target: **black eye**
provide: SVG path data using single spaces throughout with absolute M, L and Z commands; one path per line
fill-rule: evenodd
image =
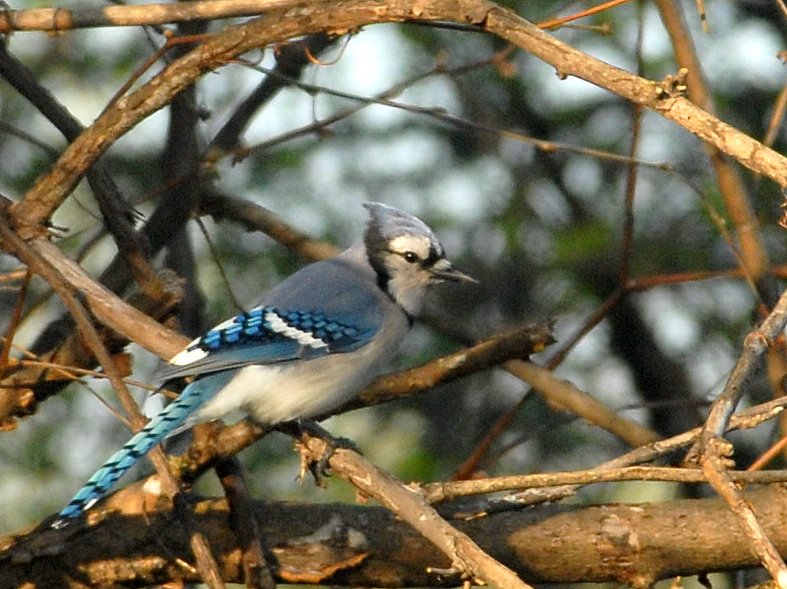
M 403 254 L 403 258 L 409 263 L 414 264 L 412 263 L 417 263 L 420 259 L 418 255 L 412 251 L 408 251 Z

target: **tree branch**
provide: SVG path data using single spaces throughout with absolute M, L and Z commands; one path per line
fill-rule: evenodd
M 582 508 L 546 506 L 453 522 L 458 529 L 472 537 L 484 551 L 533 583 L 620 582 L 643 588 L 657 579 L 757 565 L 748 537 L 737 527 L 736 518 L 722 501 L 715 498 L 632 505 L 602 505 Z M 278 561 L 277 577 L 281 582 L 318 583 L 325 585 L 395 587 L 420 586 L 456 586 L 457 578 L 428 574 L 427 568 L 450 568 L 450 562 L 428 541 L 384 508 L 332 504 L 256 503 L 256 517 Z M 128 510 L 78 532 L 65 542 L 65 533 L 48 530 L 32 530 L 17 536 L 0 539 L 0 577 L 9 586 L 62 587 L 66 589 L 117 584 L 140 586 L 177 580 L 184 582 L 199 582 L 197 574 L 183 563 L 190 562 L 188 540 L 181 527 L 173 524 L 169 513 L 147 514 Z M 242 552 L 228 526 L 227 504 L 221 499 L 193 503 L 196 524 L 216 553 L 225 582 L 243 582 Z M 783 552 L 787 550 L 787 529 L 782 523 L 787 504 L 787 490 L 781 485 L 770 485 L 745 495 L 760 515 L 769 535 Z
M 205 73 L 228 63 L 247 51 L 307 34 L 353 30 L 368 24 L 409 20 L 425 21 L 442 20 L 476 25 L 509 41 L 555 67 L 560 74 L 576 76 L 644 106 L 675 122 L 756 172 L 769 177 L 782 186 L 787 186 L 787 158 L 700 109 L 686 99 L 659 85 L 612 66 L 568 46 L 507 9 L 483 0 L 438 0 L 416 1 L 390 0 L 385 3 L 367 0 L 331 0 L 318 3 L 304 3 L 290 9 L 276 8 L 265 12 L 265 18 L 225 29 L 170 65 L 139 89 L 109 105 L 97 120 L 69 146 L 50 172 L 40 179 L 21 202 L 15 204 L 11 212 L 13 223 L 26 239 L 41 232 L 42 224 L 71 192 L 78 181 L 101 154 L 123 134 L 146 117 L 170 102 L 173 97 Z
M 330 468 L 367 496 L 375 499 L 416 530 L 449 557 L 451 565 L 442 575 L 458 577 L 458 581 L 473 581 L 509 589 L 532 589 L 511 570 L 488 555 L 468 536 L 449 524 L 431 507 L 422 493 L 417 488 L 408 488 L 392 476 L 373 465 L 353 450 L 341 447 L 332 450 L 328 442 L 302 431 L 299 440 L 305 450 L 305 460 L 319 463 L 328 452 Z
M 751 506 L 745 501 L 728 474 L 725 462 L 730 457 L 732 445 L 721 437 L 724 433 L 743 392 L 743 388 L 753 372 L 758 360 L 777 338 L 782 337 L 787 319 L 787 292 L 785 292 L 763 324 L 747 335 L 743 352 L 728 379 L 722 392 L 713 404 L 698 443 L 699 458 L 703 471 L 714 488 L 726 501 L 751 539 L 753 548 L 776 583 L 783 589 L 787 588 L 787 567 Z

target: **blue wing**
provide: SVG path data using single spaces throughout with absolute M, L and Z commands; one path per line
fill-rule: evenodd
M 310 310 L 285 310 L 271 306 L 261 306 L 242 313 L 212 329 L 194 341 L 170 361 L 171 365 L 160 375 L 164 380 L 228 370 L 254 364 L 272 364 L 294 360 L 315 358 L 329 354 L 353 351 L 366 344 L 376 332 L 376 325 L 365 325 L 361 322 L 348 319 L 341 320 L 320 311 Z
M 232 369 L 254 364 L 271 364 L 353 351 L 368 343 L 380 328 L 382 317 L 379 299 L 369 294 L 371 286 L 373 292 L 378 290 L 371 277 L 338 258 L 309 265 L 292 275 L 271 292 L 263 304 L 220 324 L 189 344 L 185 350 L 173 358 L 159 377 L 166 380 Z

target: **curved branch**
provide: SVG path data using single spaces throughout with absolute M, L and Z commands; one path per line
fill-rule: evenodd
M 555 67 L 561 76 L 573 75 L 646 107 L 679 124 L 701 139 L 740 161 L 743 165 L 787 187 L 787 158 L 716 118 L 669 89 L 598 60 L 563 43 L 507 9 L 485 0 L 387 0 L 329 0 L 322 2 L 304 2 L 267 11 L 262 18 L 237 26 L 229 27 L 165 68 L 162 72 L 137 90 L 111 104 L 94 123 L 65 151 L 52 170 L 40 179 L 23 200 L 12 207 L 12 221 L 24 237 L 28 238 L 42 231 L 42 225 L 69 194 L 88 169 L 111 144 L 140 121 L 169 103 L 173 97 L 204 74 L 230 62 L 247 51 L 300 36 L 320 32 L 341 33 L 374 23 L 388 22 L 441 20 L 474 25 L 507 40 Z

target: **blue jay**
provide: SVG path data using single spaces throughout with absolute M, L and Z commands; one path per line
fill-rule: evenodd
M 170 360 L 162 380 L 192 379 L 179 396 L 137 433 L 95 473 L 58 516 L 52 527 L 60 528 L 96 503 L 132 465 L 170 434 L 239 410 L 258 422 L 269 426 L 322 414 L 347 402 L 378 375 L 384 363 L 398 348 L 420 308 L 428 287 L 441 281 L 474 282 L 472 278 L 451 266 L 435 233 L 418 218 L 387 205 L 372 202 L 363 204 L 370 214 L 363 240 L 333 259 L 312 263 L 293 274 L 272 290 L 262 304 L 222 322 L 194 341 Z

